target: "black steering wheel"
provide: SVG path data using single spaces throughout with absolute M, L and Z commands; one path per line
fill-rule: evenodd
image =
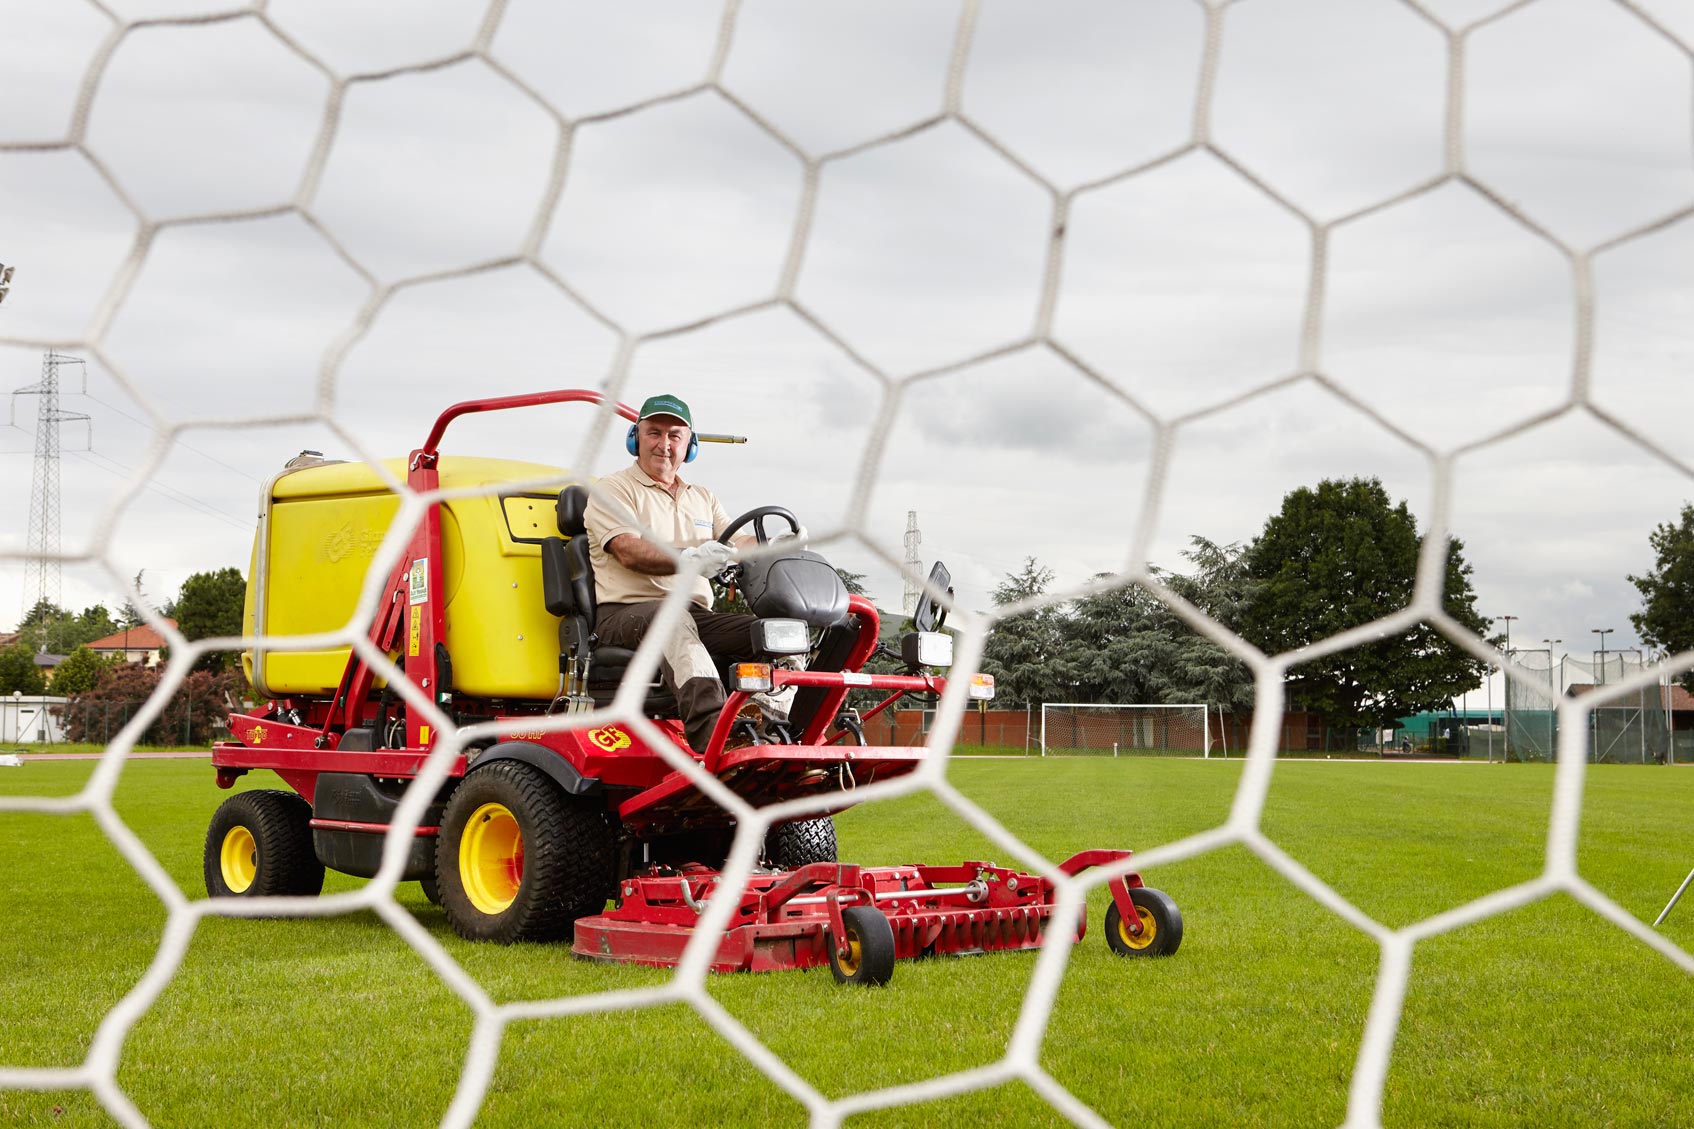
M 799 521 L 788 509 L 780 506 L 762 506 L 746 512 L 728 524 L 718 540 L 725 544 L 731 544 L 733 536 L 746 526 L 751 524 L 758 544 L 762 546 L 768 544 L 770 539 L 764 527 L 765 519 L 769 517 L 779 517 L 787 522 L 792 533 L 798 534 L 801 528 Z

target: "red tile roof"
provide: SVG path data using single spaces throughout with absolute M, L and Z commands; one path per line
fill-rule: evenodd
M 166 645 L 168 641 L 149 625 L 141 624 L 126 631 L 121 631 L 86 644 L 92 650 L 122 651 L 127 650 L 156 650 Z M 168 618 L 164 621 L 175 627 L 176 620 Z

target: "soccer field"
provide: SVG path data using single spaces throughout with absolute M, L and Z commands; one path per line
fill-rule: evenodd
M 1375 944 L 1292 887 L 1249 851 L 1234 846 L 1145 874 L 1179 902 L 1187 922 L 1182 951 L 1162 962 L 1114 959 L 1098 934 L 1106 894 L 1091 897 L 1090 934 L 1072 956 L 1040 1057 L 1055 1077 L 1112 1124 L 1304 1126 L 1341 1123 L 1379 959 Z M 452 1098 L 471 1028 L 471 1013 L 382 921 L 365 914 L 326 920 L 205 921 L 179 974 L 125 1044 L 119 1082 L 155 1125 L 435 1124 Z M 1688 1081 L 1694 980 L 1562 894 L 1419 945 L 1387 1082 L 1385 1125 L 1694 1124 L 1694 1085 Z M 1397 928 L 1539 873 L 1552 783 L 1550 766 L 1293 762 L 1278 764 L 1263 825 L 1267 835 L 1368 915 Z M 0 894 L 10 938 L 0 969 L 0 1066 L 77 1065 L 100 1018 L 139 978 L 154 953 L 165 913 L 88 818 L 0 813 Z M 823 972 L 712 977 L 710 994 L 808 1082 L 832 1098 L 989 1064 L 1005 1053 L 1036 958 L 1021 954 L 901 963 L 888 990 L 845 990 Z M 479 1125 L 800 1125 L 806 1112 L 684 1005 L 602 1016 L 516 1022 L 508 1029 Z M 956 761 L 952 779 L 1035 848 L 1057 858 L 1088 846 L 1152 847 L 1223 822 L 1240 775 L 1240 762 L 1121 760 Z M 1580 853 L 1584 877 L 1649 922 L 1694 861 L 1686 830 L 1694 802 L 1694 774 L 1662 768 L 1589 768 Z M 462 943 L 412 883 L 399 896 L 446 949 L 501 1002 L 661 984 L 667 972 L 577 962 L 560 946 L 493 947 Z M 199 894 L 203 829 L 220 798 L 204 761 L 143 761 L 126 766 L 117 809 L 187 892 Z M 860 807 L 838 817 L 842 858 L 868 864 L 1006 857 L 934 800 L 923 797 Z M 1067 1124 L 1022 1085 L 852 1118 L 858 1125 Z M 0 1124 L 109 1124 L 88 1093 L 0 1091 Z M 87 777 L 91 762 L 35 762 L 0 775 L 3 793 L 69 794 Z M 1665 935 L 1694 947 L 1694 901 L 1672 913 Z M 332 873 L 328 890 L 356 885 Z

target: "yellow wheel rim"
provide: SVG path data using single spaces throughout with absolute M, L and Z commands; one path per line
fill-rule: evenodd
M 1150 947 L 1154 942 L 1157 932 L 1156 920 L 1151 913 L 1143 913 L 1138 907 L 1134 907 L 1142 928 L 1139 935 L 1132 932 L 1128 921 L 1121 916 L 1118 923 L 1118 933 L 1120 939 L 1126 947 L 1138 950 Z
M 846 956 L 836 953 L 837 963 L 843 975 L 851 977 L 858 972 L 862 956 L 861 943 L 855 930 L 850 928 L 846 930 L 848 952 Z
M 480 912 L 493 915 L 505 911 L 515 899 L 523 877 L 523 844 L 521 832 L 515 816 L 501 803 L 486 803 L 474 811 L 461 840 L 459 854 L 459 873 L 462 885 L 471 904 Z
M 237 894 L 244 893 L 252 884 L 255 879 L 257 870 L 257 852 L 256 843 L 250 830 L 244 826 L 234 826 L 226 834 L 220 847 L 220 866 L 222 879 L 229 890 Z

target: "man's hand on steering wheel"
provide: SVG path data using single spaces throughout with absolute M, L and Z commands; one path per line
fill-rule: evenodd
M 739 551 L 735 546 L 718 540 L 711 540 L 683 550 L 679 553 L 678 571 L 688 570 L 709 578 L 719 576 L 738 561 Z

